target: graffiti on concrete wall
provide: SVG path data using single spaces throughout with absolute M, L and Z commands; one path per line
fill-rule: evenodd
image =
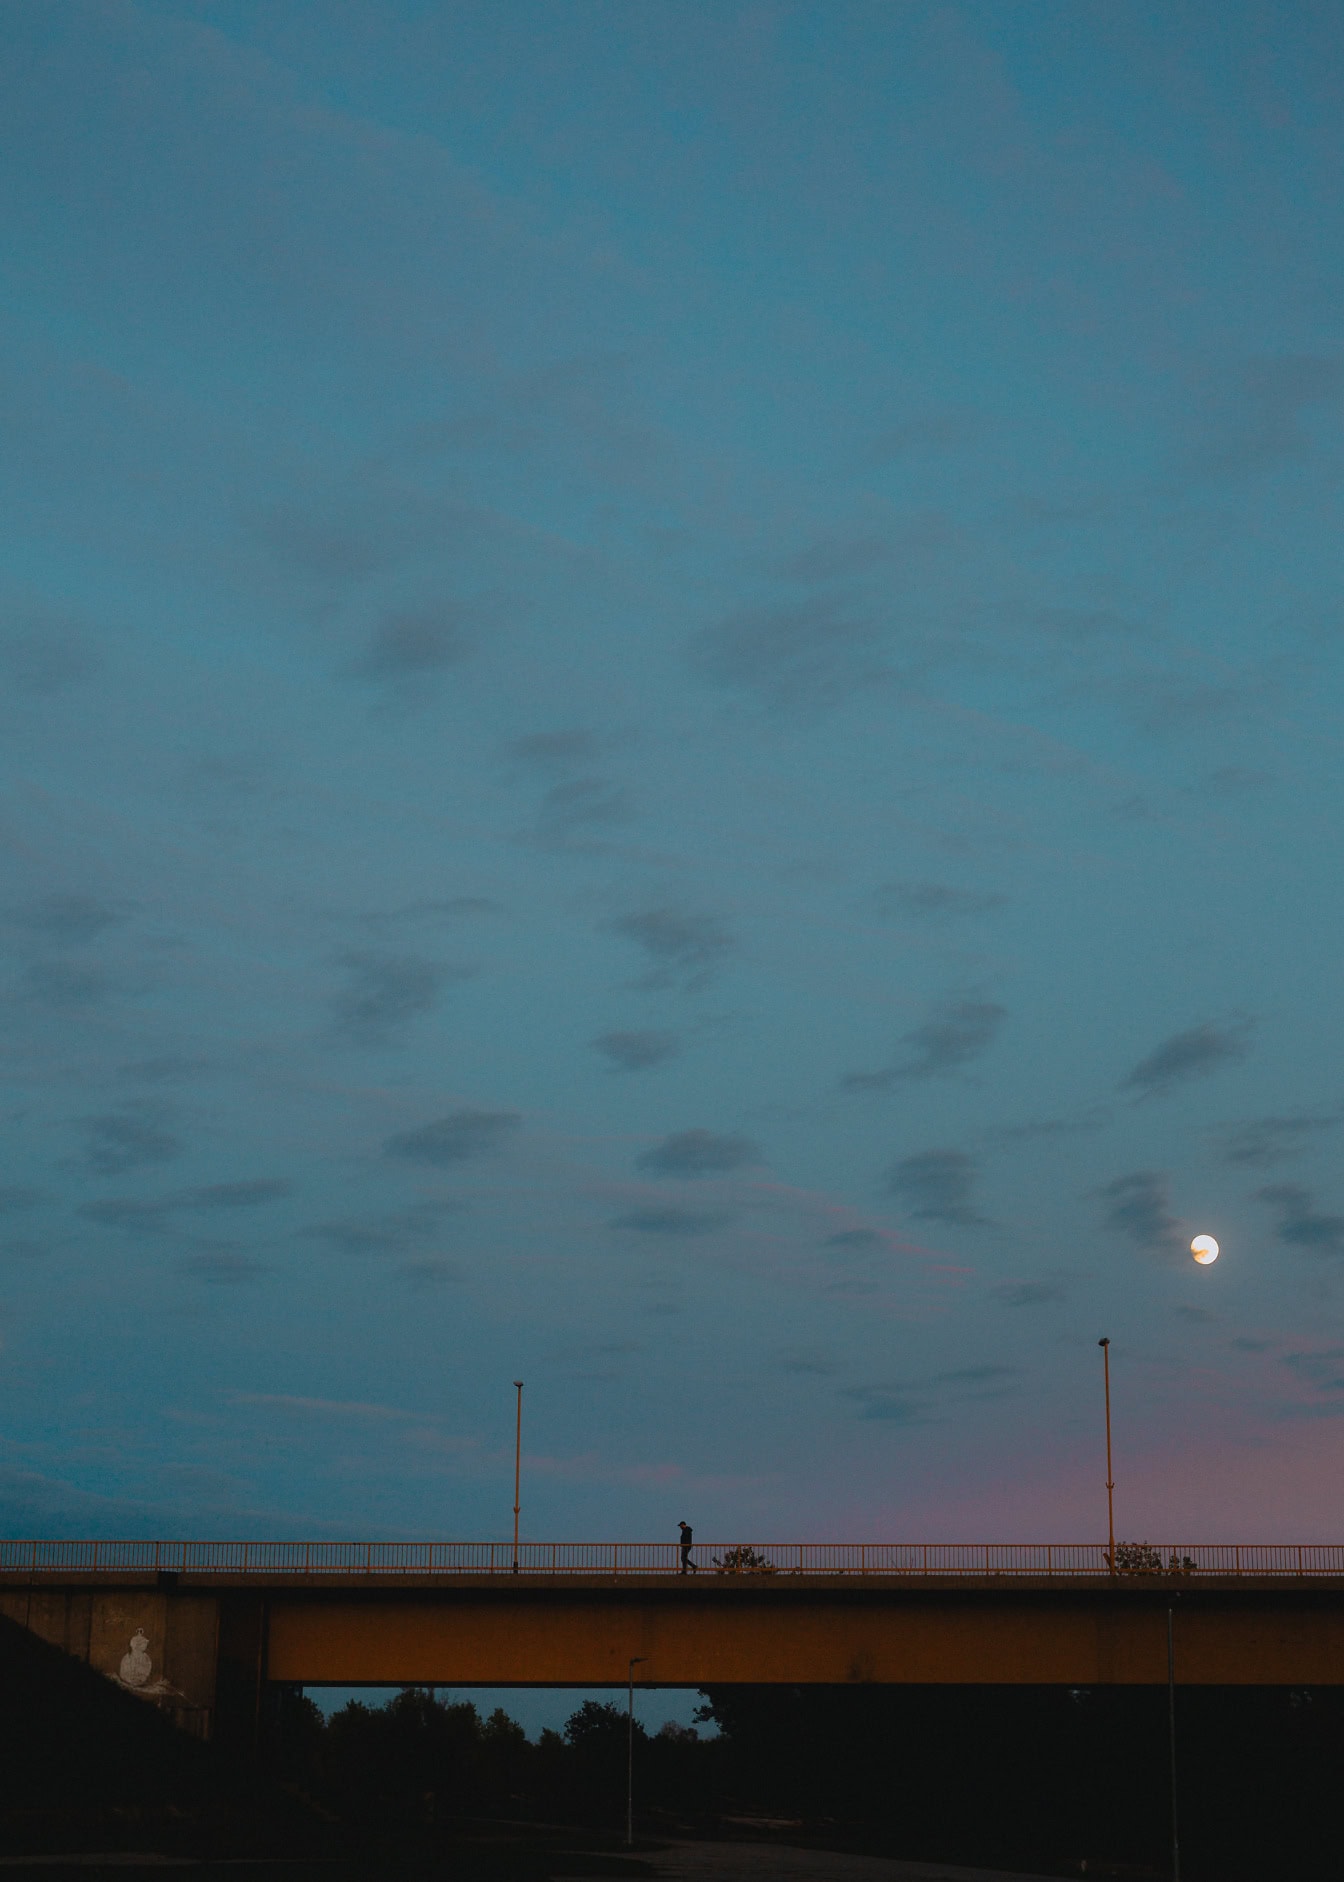
M 142 1628 L 137 1628 L 129 1643 L 129 1649 L 121 1658 L 116 1680 L 119 1685 L 141 1697 L 157 1699 L 184 1697 L 165 1677 L 153 1678 L 154 1664 L 150 1652 L 150 1640 Z

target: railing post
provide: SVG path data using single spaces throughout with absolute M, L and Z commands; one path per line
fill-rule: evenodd
M 1053 1571 L 1052 1558 L 1053 1552 L 1052 1545 L 1047 1545 L 1047 1577 L 1052 1576 Z
M 1234 1573 L 1239 1577 L 1241 1572 L 1240 1559 L 1241 1554 L 1240 1545 L 1234 1545 Z
M 1299 1578 L 1303 1576 L 1304 1571 L 1303 1566 L 1303 1549 L 1302 1545 L 1297 1545 L 1298 1567 L 1298 1574 Z
M 370 1541 L 366 1546 L 366 1574 L 371 1574 L 372 1562 L 372 1544 Z
M 860 1545 L 860 1572 L 861 1576 L 866 1574 L 866 1545 Z

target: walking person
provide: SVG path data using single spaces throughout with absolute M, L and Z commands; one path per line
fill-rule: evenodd
M 691 1558 L 691 1551 L 693 1540 L 693 1531 L 691 1526 L 683 1520 L 679 1523 L 681 1560 L 680 1573 L 684 1575 L 687 1571 L 698 1572 L 698 1566 Z

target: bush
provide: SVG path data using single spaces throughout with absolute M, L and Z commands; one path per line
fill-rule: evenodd
M 1146 1542 L 1138 1543 L 1121 1542 L 1116 1544 L 1113 1565 L 1116 1573 L 1126 1575 L 1159 1575 L 1163 1573 L 1163 1564 L 1159 1551 Z
M 773 1574 L 777 1572 L 776 1565 L 749 1545 L 736 1545 L 726 1551 L 722 1557 L 716 1556 L 712 1558 L 716 1572 L 722 1574 L 728 1573 Z

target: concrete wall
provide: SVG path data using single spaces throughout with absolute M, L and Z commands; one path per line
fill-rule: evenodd
M 210 1735 L 215 1707 L 220 1604 L 212 1594 L 159 1587 L 68 1588 L 41 1587 L 0 1589 L 0 1612 L 64 1651 L 85 1662 L 143 1700 L 168 1712 L 181 1728 L 201 1737 Z

